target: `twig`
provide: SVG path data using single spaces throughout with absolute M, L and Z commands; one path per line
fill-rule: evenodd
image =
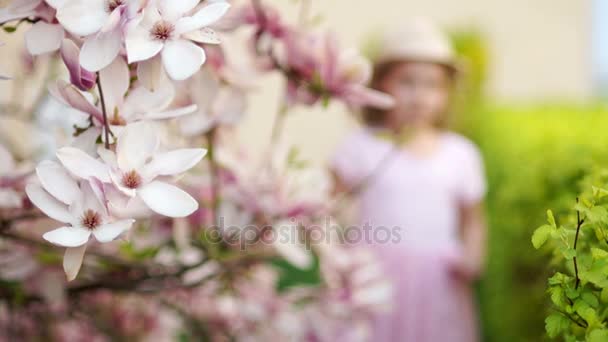
M 104 129 L 105 141 L 104 145 L 106 149 L 110 149 L 110 143 L 109 139 L 110 133 L 109 121 L 108 120 L 105 102 L 103 91 L 100 80 L 100 76 L 99 72 L 96 72 L 96 81 L 100 99 L 102 109 L 103 121 Z
M 573 248 L 576 253 L 577 243 L 578 239 L 580 230 L 581 227 L 584 222 L 584 219 L 581 219 L 579 210 L 577 210 L 577 224 L 575 237 L 573 247 Z M 575 289 L 578 289 L 579 283 L 580 285 L 580 280 L 578 272 L 577 258 L 576 255 L 573 258 L 573 262 L 575 273 Z M 576 203 L 580 202 L 579 201 L 578 196 L 576 199 Z

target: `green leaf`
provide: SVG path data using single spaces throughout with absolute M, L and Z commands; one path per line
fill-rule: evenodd
M 569 328 L 570 322 L 568 318 L 558 313 L 554 313 L 556 314 L 552 314 L 545 319 L 545 328 L 547 333 L 549 337 L 554 338 L 558 336 L 563 332 Z
M 586 292 L 581 295 L 581 299 L 591 306 L 591 307 L 596 308 L 599 306 L 599 302 L 597 298 L 593 293 L 589 292 Z
M 587 337 L 587 341 L 590 342 L 603 342 L 608 341 L 608 330 L 606 329 L 596 329 L 592 331 L 591 331 Z
M 554 216 L 552 212 L 553 211 L 549 209 L 546 213 L 547 217 L 547 220 L 550 225 L 555 228 L 557 227 L 556 224 L 556 222 Z
M 562 250 L 562 252 L 563 256 L 568 260 L 572 260 L 577 254 L 576 250 L 575 250 L 572 248 L 566 248 Z
M 12 27 L 8 26 L 3 26 L 4 31 L 8 33 L 12 33 L 16 31 L 17 27 L 16 26 Z
M 608 252 L 602 249 L 594 247 L 592 247 L 591 250 L 591 254 L 594 260 L 595 259 L 599 259 L 608 257 Z
M 541 247 L 547 240 L 554 229 L 554 226 L 548 225 L 543 225 L 536 229 L 533 234 L 531 239 L 533 246 L 537 249 Z
M 600 300 L 604 303 L 608 303 L 608 287 L 606 287 L 602 289 L 600 296 Z

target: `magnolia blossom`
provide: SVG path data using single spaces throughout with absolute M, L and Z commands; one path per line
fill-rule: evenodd
M 197 72 L 206 59 L 204 50 L 194 43 L 218 44 L 219 42 L 214 32 L 207 26 L 215 22 L 223 16 L 230 6 L 226 1 L 214 1 L 203 7 L 190 16 L 186 16 L 195 9 L 199 1 L 195 0 L 152 0 L 139 16 L 129 23 L 126 38 L 126 47 L 129 63 L 144 61 L 139 67 L 156 75 L 160 64 L 158 59 L 161 58 L 165 71 L 174 80 L 184 80 Z
M 387 94 L 365 87 L 371 76 L 371 65 L 356 50 L 340 50 L 335 37 L 331 34 L 319 35 L 292 30 L 285 38 L 285 61 L 288 69 L 297 75 L 288 80 L 288 95 L 292 102 L 297 103 L 313 104 L 320 100 L 327 101 L 332 98 L 340 99 L 349 106 L 356 108 L 367 106 L 382 108 L 391 108 L 394 104 L 394 99 Z
M 78 182 L 72 178 L 62 166 L 53 161 L 44 161 L 35 169 L 41 185 L 33 183 L 27 185 L 26 192 L 31 202 L 39 208 L 47 216 L 67 225 L 48 232 L 43 235 L 44 239 L 54 244 L 68 248 L 64 257 L 64 268 L 69 280 L 74 279 L 79 270 L 87 243 L 92 234 L 97 241 L 104 243 L 112 241 L 122 233 L 130 228 L 134 221 L 133 219 L 116 220 L 108 212 L 103 194 L 99 185 L 95 179 Z
M 130 90 L 130 76 L 127 64 L 122 58 L 117 58 L 109 66 L 100 71 L 100 82 L 105 92 L 105 103 L 108 114 L 108 119 L 113 131 L 118 130 L 116 126 L 124 126 L 132 122 L 148 120 L 157 120 L 171 118 L 192 113 L 198 108 L 194 105 L 169 110 L 167 109 L 172 102 L 175 95 L 175 88 L 171 82 L 163 82 L 161 86 L 153 92 L 142 86 L 136 86 Z M 95 105 L 94 99 L 78 90 L 75 82 L 71 84 L 59 79 L 54 86 L 49 88 L 50 93 L 63 104 L 71 107 L 91 116 L 95 125 L 101 127 L 103 123 L 101 104 Z
M 110 64 L 120 52 L 123 42 L 123 29 L 127 22 L 133 18 L 140 9 L 140 0 L 53 0 L 52 2 L 57 11 L 56 17 L 60 24 L 68 31 L 77 36 L 85 37 L 79 59 L 81 66 L 90 71 L 98 71 Z
M 241 118 L 245 112 L 246 102 L 245 94 L 243 90 L 232 85 L 221 84 L 219 79 L 213 74 L 207 70 L 203 70 L 198 73 L 185 84 L 185 89 L 198 107 L 198 111 L 179 119 L 180 131 L 189 136 L 196 136 L 205 133 L 216 126 L 236 124 Z
M 162 177 L 176 175 L 184 172 L 196 165 L 206 153 L 206 149 L 180 149 L 167 152 L 159 152 L 159 136 L 152 125 L 144 122 L 138 122 L 125 127 L 118 136 L 116 146 L 116 152 L 101 148 L 97 151 L 104 162 L 95 159 L 82 151 L 72 147 L 65 147 L 59 150 L 57 154 L 59 159 L 68 170 L 79 178 L 87 179 L 92 176 L 106 183 L 112 183 L 125 197 L 142 200 L 148 208 L 159 214 L 172 217 L 185 217 L 194 212 L 198 207 L 198 202 L 187 193 L 173 185 L 162 181 Z

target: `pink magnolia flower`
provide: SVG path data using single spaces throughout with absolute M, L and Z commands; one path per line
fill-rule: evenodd
M 54 6 L 57 10 L 57 20 L 67 31 L 77 36 L 85 37 L 79 57 L 79 61 L 82 67 L 90 71 L 99 71 L 111 63 L 118 55 L 122 47 L 123 39 L 123 29 L 129 20 L 133 19 L 140 10 L 140 0 L 53 0 Z
M 159 144 L 159 138 L 157 132 L 153 126 L 145 122 L 139 122 L 126 126 L 117 137 L 116 153 L 102 148 L 97 151 L 104 162 L 95 159 L 84 152 L 72 147 L 64 147 L 58 151 L 57 156 L 67 170 L 78 177 L 84 179 L 94 177 L 105 183 L 111 183 L 125 196 L 143 201 L 148 208 L 161 215 L 172 217 L 185 217 L 194 212 L 198 207 L 198 202 L 187 193 L 175 186 L 160 180 L 159 178 L 176 175 L 184 172 L 196 165 L 206 153 L 206 149 L 180 149 L 167 152 L 158 152 Z
M 49 217 L 67 225 L 48 232 L 43 235 L 44 239 L 56 245 L 67 247 L 63 265 L 69 280 L 73 280 L 77 274 L 80 268 L 88 240 L 92 234 L 97 241 L 104 243 L 112 241 L 125 231 L 129 229 L 134 222 L 133 219 L 115 220 L 108 212 L 103 194 L 98 185 L 94 185 L 95 181 L 90 182 L 85 180 L 78 182 L 72 178 L 62 166 L 52 161 L 44 161 L 35 169 L 41 185 L 33 183 L 27 185 L 26 192 L 31 202 Z
M 292 30 L 284 37 L 285 49 L 285 67 L 291 74 L 288 80 L 288 96 L 292 103 L 301 103 L 312 105 L 320 100 L 328 101 L 332 98 L 340 99 L 348 106 L 356 108 L 367 106 L 382 108 L 389 108 L 394 105 L 394 101 L 390 95 L 365 87 L 371 76 L 371 66 L 356 50 L 340 50 L 334 35 L 328 34 L 321 36 L 305 32 Z
M 246 106 L 246 99 L 244 91 L 234 86 L 220 83 L 220 80 L 208 70 L 203 70 L 194 76 L 184 85 L 192 100 L 197 105 L 198 110 L 194 113 L 180 118 L 179 122 L 181 132 L 188 136 L 195 136 L 203 134 L 215 127 L 222 125 L 232 125 L 237 123 L 244 114 Z
M 214 33 L 207 26 L 213 23 L 222 17 L 231 6 L 225 1 L 215 1 L 204 6 L 191 16 L 186 16 L 189 12 L 193 11 L 200 1 L 194 0 L 158 0 L 150 2 L 141 14 L 128 25 L 126 41 L 126 47 L 129 63 L 148 60 L 154 57 L 155 61 L 144 63 L 144 68 L 151 63 L 150 68 L 155 69 L 160 66 L 157 55 L 159 54 L 166 72 L 174 80 L 183 80 L 193 75 L 205 61 L 206 57 L 204 50 L 194 43 L 218 43 Z
M 122 58 L 116 58 L 109 66 L 100 71 L 100 82 L 104 91 L 106 108 L 109 122 L 113 130 L 119 130 L 116 126 L 124 126 L 132 122 L 148 120 L 158 120 L 171 118 L 192 113 L 198 108 L 194 105 L 172 109 L 167 109 L 171 104 L 175 95 L 175 88 L 171 82 L 162 82 L 158 89 L 152 92 L 140 85 L 130 89 L 130 76 L 127 64 Z M 75 80 L 70 84 L 62 80 L 58 80 L 55 85 L 48 88 L 51 94 L 62 103 L 89 115 L 93 118 L 96 126 L 101 127 L 103 123 L 101 104 L 95 105 L 92 98 L 85 93 L 80 92 L 75 85 L 79 82 L 83 83 L 89 79 L 82 77 L 84 71 L 74 64 L 73 73 Z M 80 71 L 81 78 L 77 78 Z

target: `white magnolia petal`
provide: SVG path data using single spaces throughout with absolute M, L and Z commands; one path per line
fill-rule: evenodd
M 145 167 L 145 173 L 148 175 L 173 175 L 182 173 L 193 167 L 204 157 L 207 152 L 207 149 L 197 148 L 190 149 L 182 149 L 156 154 L 150 162 Z
M 105 105 L 110 116 L 112 116 L 116 109 L 121 107 L 122 100 L 129 87 L 130 77 L 128 66 L 122 58 L 116 58 L 111 64 L 101 70 L 99 74 L 101 85 L 104 91 Z
M 160 142 L 157 132 L 154 126 L 145 122 L 138 122 L 126 126 L 118 137 L 116 152 L 118 165 L 121 170 L 127 172 L 133 170 L 137 170 L 142 167 L 145 163 L 157 150 Z
M 81 246 L 87 242 L 92 232 L 84 228 L 76 227 L 72 227 L 64 226 L 66 227 L 61 227 L 43 234 L 43 238 L 49 242 L 53 243 L 53 244 L 65 247 L 76 247 Z
M 204 28 L 184 33 L 182 37 L 199 43 L 208 44 L 220 44 L 221 40 L 218 34 L 211 28 L 206 27 Z
M 140 118 L 139 119 L 147 113 L 161 111 L 168 107 L 172 102 L 175 96 L 175 88 L 172 82 L 165 78 L 152 92 L 148 87 L 137 87 L 129 91 L 129 93 L 125 100 L 122 110 L 123 117 L 134 119 Z M 159 63 L 160 68 L 160 59 L 158 59 Z
M 176 109 L 159 112 L 149 112 L 141 117 L 144 119 L 153 120 L 173 118 L 193 113 L 198 109 L 198 105 L 190 105 L 190 106 L 178 108 Z
M 165 20 L 172 21 L 177 20 L 177 19 L 193 9 L 194 9 L 199 2 L 199 0 L 159 0 L 158 3 L 160 12 Z
M 112 31 L 92 36 L 85 40 L 82 46 L 79 59 L 82 67 L 87 70 L 94 72 L 103 69 L 115 60 L 119 53 L 122 43 L 120 30 L 114 30 Z
M 109 14 L 106 9 L 106 5 L 105 0 L 74 0 L 69 2 L 57 11 L 57 19 L 63 26 L 67 30 L 77 35 L 84 36 L 90 35 L 97 32 L 102 28 L 109 16 Z
M 60 48 L 64 35 L 64 31 L 61 25 L 51 24 L 41 21 L 39 21 L 32 26 L 25 34 L 25 45 L 31 55 L 38 55 L 58 50 Z
M 214 23 L 222 17 L 227 12 L 230 7 L 230 4 L 224 1 L 217 1 L 205 6 L 192 16 L 179 19 L 176 23 L 175 28 L 177 35 L 199 29 Z
M 94 177 L 105 183 L 109 183 L 110 182 L 108 166 L 87 154 L 83 151 L 73 147 L 62 147 L 57 153 L 58 158 L 66 169 L 79 178 L 87 179 L 91 177 Z
M 44 213 L 44 214 L 53 219 L 64 223 L 71 222 L 73 218 L 68 209 L 68 207 L 53 197 L 48 193 L 38 184 L 28 184 L 26 187 L 26 193 L 30 201 Z
M 151 58 L 160 52 L 163 48 L 163 41 L 152 39 L 149 31 L 139 26 L 135 26 L 129 30 L 126 36 L 125 43 L 127 54 L 129 64 Z
M 63 268 L 66 275 L 68 281 L 71 281 L 75 279 L 81 267 L 86 249 L 86 243 L 78 247 L 71 247 L 67 248 L 64 254 L 63 263 Z
M 156 56 L 149 59 L 144 60 L 138 63 L 137 70 L 138 81 L 147 89 L 152 92 L 156 92 L 161 86 L 161 80 L 162 64 L 160 56 Z
M 69 205 L 80 198 L 80 190 L 77 183 L 60 164 L 48 160 L 40 163 L 36 168 L 36 173 L 44 189 L 51 195 L 60 201 L 67 205 Z
M 188 78 L 197 72 L 204 63 L 206 59 L 204 51 L 202 48 L 189 41 L 183 40 L 179 40 L 175 41 L 171 41 L 166 43 L 162 53 L 162 60 L 164 68 L 172 80 L 183 80 Z
M 107 211 L 105 205 L 105 200 L 103 192 L 101 189 L 102 185 L 100 184 L 93 184 L 89 181 L 81 182 L 81 189 L 82 195 L 80 203 L 82 209 L 87 210 L 92 210 L 100 215 L 102 220 L 105 220 L 107 216 Z M 83 214 L 80 212 L 73 214 L 73 216 L 78 217 Z
M 209 131 L 215 124 L 214 118 L 207 115 L 204 111 L 199 111 L 199 112 L 189 115 L 183 117 L 179 119 L 179 127 L 181 133 L 187 136 L 198 136 Z
M 93 234 L 98 241 L 104 243 L 112 241 L 116 238 L 122 233 L 130 228 L 135 221 L 136 220 L 130 219 L 126 219 L 128 220 L 123 220 L 101 225 L 94 230 L 93 229 Z
M 91 115 L 96 118 L 99 122 L 103 122 L 103 117 L 101 111 L 91 104 L 78 89 L 74 86 L 62 80 L 58 80 L 56 86 L 57 94 L 60 96 L 59 99 L 74 108 L 83 112 Z M 50 93 L 54 96 L 54 91 Z M 51 87 L 49 90 L 51 91 Z
M 151 210 L 159 214 L 170 217 L 185 217 L 191 214 L 198 209 L 198 204 L 196 200 L 186 192 L 172 185 L 158 181 L 153 181 L 138 190 L 138 195 Z
M 111 150 L 109 150 L 103 147 L 99 146 L 96 150 L 97 153 L 103 162 L 107 165 L 108 165 L 110 169 L 115 169 L 118 165 L 117 166 L 116 154 Z

